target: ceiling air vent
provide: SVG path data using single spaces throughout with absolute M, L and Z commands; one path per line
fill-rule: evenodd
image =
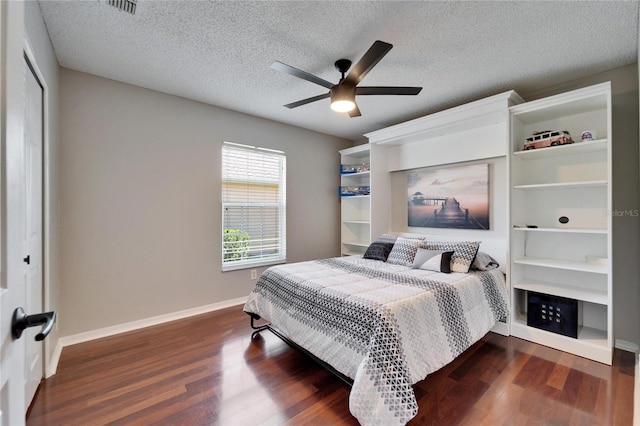
M 113 6 L 122 11 L 135 15 L 136 7 L 137 0 L 107 0 L 107 3 L 112 6 Z

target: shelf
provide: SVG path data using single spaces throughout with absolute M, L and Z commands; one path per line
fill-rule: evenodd
M 510 110 L 511 115 L 520 122 L 524 124 L 533 124 L 563 117 L 568 117 L 589 112 L 607 110 L 609 107 L 611 88 L 610 83 L 608 82 L 585 88 L 579 89 L 569 92 L 512 106 Z
M 526 323 L 526 319 L 519 318 L 514 321 L 514 325 L 521 327 L 526 327 L 531 332 L 538 332 L 542 333 L 548 337 L 556 337 L 571 343 L 581 343 L 590 345 L 595 347 L 606 348 L 607 344 L 606 331 L 580 325 L 577 339 L 529 326 Z
M 602 274 L 608 274 L 608 267 L 603 265 L 596 265 L 584 262 L 567 260 L 543 258 L 535 258 L 526 257 L 513 260 L 513 263 L 518 264 L 551 268 L 569 270 L 593 273 Z
M 522 338 L 536 343 L 551 347 L 597 361 L 606 364 L 611 365 L 613 351 L 605 330 L 601 330 L 588 327 L 580 327 L 577 339 L 550 332 L 532 327 L 527 326 L 526 321 L 519 318 L 512 321 L 511 334 L 516 337 Z
M 511 335 L 607 364 L 611 365 L 613 353 L 613 324 L 612 235 L 612 199 L 612 150 L 611 84 L 608 82 L 516 105 L 510 108 L 511 153 L 508 157 L 510 168 L 510 203 L 511 213 L 509 238 L 511 247 L 510 280 L 512 302 Z M 579 301 L 579 330 L 577 339 L 527 325 L 527 295 L 530 291 Z M 569 130 L 574 138 L 574 143 L 522 151 L 527 136 L 542 129 Z M 583 129 L 593 129 L 600 138 L 589 141 L 579 141 Z M 564 216 L 573 218 L 571 223 L 558 222 Z M 540 227 L 527 229 L 526 224 Z
M 371 226 L 371 202 L 370 185 L 372 176 L 370 167 L 371 151 L 368 143 L 338 151 L 340 155 L 340 186 L 338 192 L 340 196 L 341 226 L 341 256 L 362 256 L 366 251 L 369 245 Z M 354 171 L 354 173 L 347 172 Z
M 363 171 L 365 172 L 349 173 L 340 173 L 340 176 L 344 178 L 345 177 L 361 177 L 365 176 L 370 175 L 370 171 Z
M 342 157 L 352 158 L 357 159 L 368 159 L 370 156 L 370 147 L 366 144 L 360 144 L 362 145 L 357 145 L 353 147 L 344 149 L 339 151 Z
M 606 180 L 598 180 L 594 181 L 567 182 L 555 183 L 536 184 L 516 185 L 513 186 L 514 189 L 523 190 L 555 189 L 574 188 L 604 187 L 606 187 L 608 183 Z
M 363 247 L 368 248 L 370 244 L 371 243 L 369 243 L 365 241 L 343 241 L 342 244 L 345 245 L 356 247 Z
M 568 228 L 546 227 L 531 228 L 523 227 L 514 227 L 513 229 L 514 231 L 529 232 L 539 232 L 562 233 L 570 233 L 593 234 L 601 234 L 605 235 L 608 233 L 607 229 L 583 228 Z
M 571 155 L 575 155 L 593 152 L 605 152 L 608 148 L 607 139 L 601 139 L 597 140 L 580 142 L 574 142 L 573 144 L 563 145 L 539 149 L 523 151 L 517 151 L 513 153 L 514 157 L 523 160 L 531 160 L 535 159 L 548 158 Z
M 512 286 L 517 289 L 530 291 L 564 297 L 603 305 L 607 305 L 609 301 L 607 295 L 606 291 L 599 291 L 591 289 L 586 289 L 559 283 L 554 283 L 537 280 L 523 279 Z
M 370 198 L 370 195 L 342 195 L 341 194 L 340 199 L 357 199 L 366 198 Z

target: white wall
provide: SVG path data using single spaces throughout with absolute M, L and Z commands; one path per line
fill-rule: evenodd
M 98 77 L 62 68 L 60 86 L 62 255 L 61 260 L 61 334 L 65 336 L 247 296 L 254 285 L 248 270 L 221 273 L 220 151 L 223 140 L 282 150 L 287 153 L 287 258 L 291 262 L 339 255 L 339 200 L 337 196 L 339 155 L 337 150 L 352 146 L 351 142 L 329 136 Z
M 45 228 L 45 252 L 49 259 L 45 261 L 44 270 L 47 283 L 44 294 L 44 311 L 60 310 L 59 249 L 60 236 L 59 229 L 59 169 L 58 106 L 59 91 L 58 84 L 58 63 L 39 9 L 38 2 L 25 2 L 25 23 L 26 37 L 35 65 L 39 71 L 46 87 L 45 126 L 45 153 L 47 163 L 44 170 L 46 174 L 45 183 L 47 185 L 48 197 L 45 201 L 45 212 L 49 217 L 49 226 Z M 59 338 L 59 329 L 55 327 L 45 341 L 45 363 L 49 363 Z
M 490 239 L 507 241 L 508 237 L 508 193 L 506 159 L 505 155 L 508 149 L 508 126 L 503 121 L 433 137 L 424 141 L 398 145 L 389 148 L 388 167 L 390 171 L 392 200 L 391 221 L 393 231 L 404 233 L 419 233 L 431 236 L 459 237 L 482 240 Z M 407 183 L 407 174 L 412 171 L 425 168 L 431 170 L 483 163 L 489 165 L 489 230 L 469 230 L 438 228 L 421 228 L 408 226 Z M 492 253 L 493 256 L 506 260 L 506 253 Z
M 383 232 L 422 234 L 432 239 L 459 240 L 477 239 L 492 246 L 492 254 L 506 269 L 508 245 L 508 176 L 506 155 L 509 151 L 509 135 L 506 112 L 509 105 L 521 102 L 518 95 L 510 91 L 378 131 L 367 134 L 373 147 L 377 147 L 381 154 L 371 157 L 375 159 L 384 155 L 384 161 L 379 161 L 372 177 L 384 178 L 389 181 L 386 185 L 386 199 L 380 200 L 378 187 L 372 189 L 372 203 L 379 207 L 376 212 L 382 211 L 388 226 Z M 418 169 L 432 170 L 462 166 L 472 164 L 489 164 L 489 230 L 482 230 L 412 227 L 408 227 L 407 174 Z M 378 220 L 374 217 L 372 223 Z

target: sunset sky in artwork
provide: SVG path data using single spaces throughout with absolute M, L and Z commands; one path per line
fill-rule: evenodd
M 474 208 L 480 205 L 488 205 L 488 163 L 474 165 L 454 167 L 433 170 L 421 169 L 408 173 L 408 200 L 412 199 L 414 193 L 421 192 L 425 197 L 434 196 L 444 197 L 445 196 L 454 197 L 462 204 L 468 204 L 467 208 Z

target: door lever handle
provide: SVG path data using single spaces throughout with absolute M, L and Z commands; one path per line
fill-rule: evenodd
M 23 261 L 28 265 L 30 265 L 30 255 L 27 255 L 24 259 L 23 257 Z
M 54 311 L 30 315 L 26 315 L 23 308 L 19 307 L 14 311 L 12 321 L 12 334 L 15 339 L 19 339 L 26 328 L 43 325 L 42 329 L 35 337 L 35 341 L 41 341 L 45 339 L 52 329 L 57 317 L 57 313 Z

